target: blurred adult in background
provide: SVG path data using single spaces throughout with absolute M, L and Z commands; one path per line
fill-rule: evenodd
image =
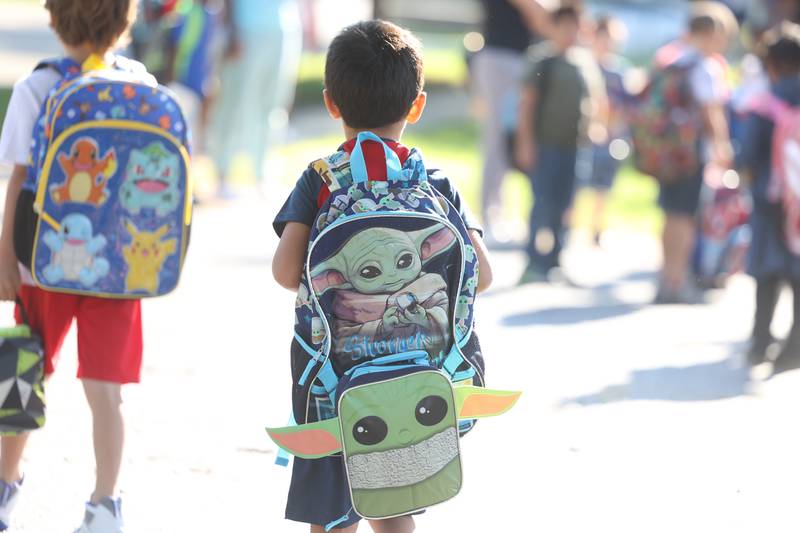
M 592 50 L 603 77 L 607 96 L 607 131 L 593 139 L 592 156 L 592 167 L 588 186 L 595 191 L 592 225 L 595 243 L 599 245 L 601 234 L 605 225 L 605 214 L 608 192 L 612 187 L 621 162 L 627 155 L 628 146 L 627 139 L 629 135 L 625 115 L 626 109 L 631 103 L 631 96 L 626 89 L 624 82 L 625 72 L 630 66 L 628 61 L 614 52 L 626 37 L 627 29 L 621 21 L 603 16 L 597 19 L 592 42 Z
M 577 46 L 581 23 L 579 11 L 572 7 L 561 7 L 552 13 L 552 40 L 537 46 L 531 53 L 531 62 L 521 92 L 514 154 L 519 167 L 528 172 L 534 195 L 534 204 L 530 214 L 528 253 L 529 263 L 520 283 L 547 281 L 552 270 L 560 266 L 560 253 L 564 244 L 567 213 L 572 202 L 576 178 L 576 165 L 578 146 L 585 143 L 593 122 L 607 105 L 602 75 L 590 51 Z
M 662 238 L 663 252 L 663 267 L 655 303 L 701 303 L 702 296 L 688 275 L 691 255 L 695 245 L 696 227 L 695 219 L 699 205 L 704 173 L 707 165 L 712 164 L 724 169 L 731 167 L 733 155 L 725 107 L 731 94 L 726 79 L 726 64 L 721 54 L 727 49 L 730 36 L 730 20 L 734 17 L 725 5 L 715 2 L 694 2 L 687 35 L 681 40 L 666 46 L 656 54 L 656 68 L 674 67 L 688 69 L 689 84 L 702 120 L 703 140 L 698 149 L 701 163 L 692 177 L 660 185 L 659 204 L 666 215 Z
M 293 99 L 302 44 L 302 33 L 297 0 L 226 0 L 225 14 L 228 30 L 227 42 L 220 70 L 220 94 L 212 112 L 209 134 L 209 150 L 213 157 L 221 182 L 219 192 L 222 197 L 230 195 L 228 183 L 234 159 L 239 153 L 247 156 L 256 180 L 262 180 L 265 175 L 264 165 L 271 143 L 287 127 L 288 113 Z
M 474 59 L 473 68 L 474 87 L 483 105 L 482 138 L 483 173 L 482 190 L 482 213 L 487 242 L 499 239 L 504 240 L 492 224 L 501 219 L 501 187 L 503 179 L 510 168 L 507 139 L 503 121 L 504 112 L 518 94 L 519 84 L 525 68 L 525 53 L 533 38 L 548 32 L 550 22 L 548 12 L 535 0 L 482 0 L 484 11 L 483 25 L 484 46 Z

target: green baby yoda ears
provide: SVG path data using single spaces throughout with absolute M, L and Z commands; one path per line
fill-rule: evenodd
M 324 457 L 342 451 L 342 441 L 338 417 L 318 422 L 280 428 L 266 428 L 270 438 L 280 447 L 300 458 L 311 459 Z M 458 386 L 453 389 L 455 397 L 457 417 L 461 419 L 483 418 L 502 414 L 513 408 L 522 392 L 497 390 L 471 386 Z

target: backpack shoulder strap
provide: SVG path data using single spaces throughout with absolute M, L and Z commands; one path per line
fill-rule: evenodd
M 62 57 L 60 58 L 51 58 L 40 61 L 33 70 L 37 71 L 49 68 L 56 71 L 63 77 L 73 76 L 81 71 L 80 65 L 73 59 L 66 57 Z
M 319 175 L 328 191 L 332 193 L 346 186 L 349 186 L 351 181 L 350 167 L 349 163 L 350 159 L 350 154 L 342 150 L 323 158 L 318 159 L 312 162 L 311 166 Z

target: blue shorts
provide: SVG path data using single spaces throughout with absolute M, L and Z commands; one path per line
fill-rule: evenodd
M 703 180 L 703 170 L 701 166 L 697 173 L 688 178 L 678 180 L 671 183 L 661 183 L 658 202 L 660 207 L 668 214 L 689 216 L 694 217 L 698 211 Z
M 348 518 L 335 526 L 342 529 L 360 521 L 360 516 L 352 510 L 352 503 L 341 455 L 322 458 L 310 460 L 295 457 L 293 463 L 292 477 L 287 501 L 285 518 L 294 521 L 325 526 L 349 513 Z
M 611 189 L 620 165 L 619 161 L 611 156 L 608 143 L 601 145 L 594 145 L 592 148 L 592 168 L 588 184 L 590 188 L 601 191 L 606 191 Z

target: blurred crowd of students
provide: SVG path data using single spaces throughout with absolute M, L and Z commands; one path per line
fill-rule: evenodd
M 261 180 L 268 149 L 288 122 L 288 111 L 293 99 L 302 44 L 302 33 L 298 0 L 140 0 L 139 18 L 132 29 L 130 55 L 144 63 L 160 82 L 170 86 L 177 95 L 193 133 L 193 150 L 211 156 L 220 180 L 219 195 L 226 198 L 232 194 L 228 181 L 234 160 L 239 153 L 246 155 L 255 180 Z
M 792 106 L 800 105 L 800 16 L 800 1 L 781 0 L 759 3 L 736 13 L 725 3 L 714 1 L 689 2 L 685 34 L 656 51 L 649 66 L 649 75 L 639 88 L 627 83 L 629 63 L 615 52 L 627 34 L 622 22 L 608 17 L 590 18 L 582 2 L 566 0 L 550 11 L 534 0 L 483 0 L 486 15 L 484 26 L 485 46 L 473 61 L 472 77 L 487 113 L 483 122 L 483 214 L 489 244 L 496 244 L 509 238 L 504 233 L 500 190 L 505 174 L 514 167 L 528 176 L 534 199 L 529 221 L 528 264 L 520 283 L 551 281 L 559 267 L 576 186 L 583 182 L 594 190 L 592 237 L 599 244 L 604 222 L 606 198 L 622 161 L 630 155 L 635 166 L 653 176 L 659 185 L 658 205 L 664 213 L 663 258 L 654 304 L 702 304 L 705 290 L 738 269 L 744 269 L 757 280 L 756 312 L 748 360 L 757 365 L 777 346 L 776 371 L 800 366 L 800 115 Z M 777 344 L 770 328 L 781 286 L 788 284 L 793 288 L 795 321 L 788 338 Z M 725 55 L 735 49 L 742 62 L 730 66 Z M 509 101 L 515 101 L 513 120 L 507 120 Z

